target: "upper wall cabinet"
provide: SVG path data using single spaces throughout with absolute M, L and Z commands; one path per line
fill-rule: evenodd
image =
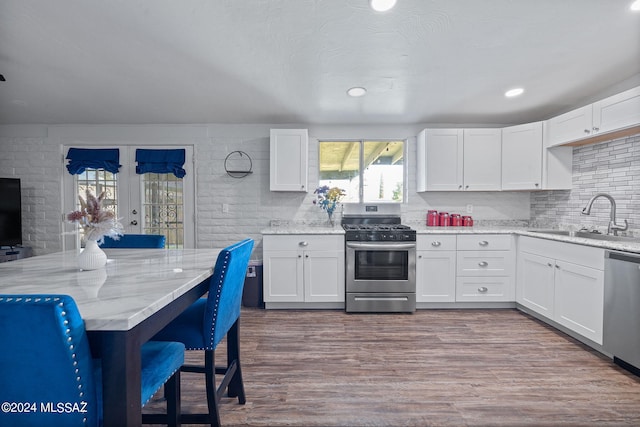
M 603 133 L 610 132 L 640 124 L 640 86 L 597 102 L 593 104 L 593 128 L 595 132 Z
M 500 190 L 501 129 L 426 129 L 420 132 L 417 138 L 417 191 L 489 191 Z
M 308 133 L 307 129 L 270 129 L 270 191 L 297 191 L 308 192 Z
M 586 106 L 552 118 L 548 120 L 548 137 L 547 146 L 552 147 L 560 145 L 580 145 L 588 143 L 598 142 L 617 137 L 615 133 L 627 130 L 631 132 L 619 134 L 623 136 L 640 132 L 640 87 L 637 87 Z
M 464 159 L 463 170 L 464 191 L 495 191 L 501 189 L 501 129 L 478 128 L 480 129 L 464 129 L 463 157 Z
M 552 118 L 548 120 L 549 134 L 549 147 L 563 144 L 572 141 L 582 139 L 591 135 L 592 131 L 592 104 Z
M 463 183 L 463 129 L 425 129 L 419 133 L 417 140 L 417 191 L 457 191 L 462 189 Z
M 543 129 L 542 122 L 535 122 L 502 129 L 502 190 L 537 190 L 542 189 Z

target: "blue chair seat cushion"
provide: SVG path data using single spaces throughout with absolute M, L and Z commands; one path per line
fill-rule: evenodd
M 204 339 L 205 335 L 203 318 L 207 305 L 207 298 L 201 298 L 190 306 L 182 313 L 161 331 L 152 338 L 152 340 L 165 341 L 178 340 L 183 343 L 187 350 L 202 350 L 206 348 Z M 206 335 L 212 332 L 207 331 Z
M 184 363 L 184 355 L 185 347 L 182 343 L 174 342 L 165 342 L 149 341 L 142 346 L 141 355 L 142 364 L 141 379 L 141 399 L 142 405 L 145 405 L 158 390 L 164 385 L 168 378 L 166 373 L 171 373 L 171 377 Z
M 149 341 L 142 346 L 141 351 L 141 362 L 142 366 L 141 377 L 141 400 L 143 407 L 164 384 L 172 374 L 179 370 L 184 363 L 184 354 L 185 348 L 182 343 L 174 342 L 165 342 Z M 101 363 L 100 359 L 94 359 L 94 376 L 96 383 L 96 391 L 99 413 L 102 414 L 102 376 Z

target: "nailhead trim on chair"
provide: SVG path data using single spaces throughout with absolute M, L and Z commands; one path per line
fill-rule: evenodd
M 218 285 L 216 290 L 216 294 L 215 307 L 213 315 L 213 320 L 212 325 L 216 325 L 217 316 L 218 312 L 218 308 L 221 295 L 222 285 L 224 278 L 226 274 L 228 265 L 229 253 L 227 253 L 224 260 L 224 266 L 221 273 Z M 215 335 L 215 328 L 213 327 L 211 328 L 209 348 L 211 349 L 214 347 Z

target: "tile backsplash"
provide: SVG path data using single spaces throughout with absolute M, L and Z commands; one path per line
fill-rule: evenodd
M 531 193 L 531 219 L 537 226 L 556 225 L 563 227 L 596 229 L 606 232 L 610 216 L 610 202 L 603 198 L 596 200 L 589 216 L 580 214 L 592 196 L 598 193 L 607 193 L 615 199 L 617 207 L 617 221 L 620 225 L 625 218 L 629 224 L 629 230 L 620 234 L 640 236 L 640 134 L 633 136 L 596 144 L 573 148 L 573 189 L 566 191 L 548 191 Z

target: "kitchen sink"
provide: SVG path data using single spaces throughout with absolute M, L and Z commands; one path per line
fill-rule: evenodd
M 532 232 L 544 234 L 548 234 L 566 236 L 592 239 L 606 241 L 614 241 L 627 242 L 640 243 L 640 238 L 634 237 L 618 236 L 603 234 L 595 233 L 587 231 L 578 231 L 556 230 L 529 230 Z

